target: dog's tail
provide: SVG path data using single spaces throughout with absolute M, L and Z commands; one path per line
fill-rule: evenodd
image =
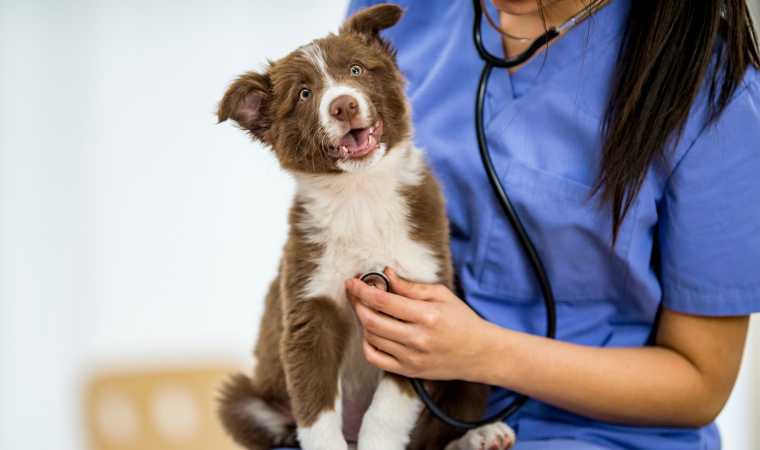
M 240 445 L 250 450 L 268 450 L 274 446 L 291 447 L 298 447 L 294 421 L 260 396 L 250 378 L 241 372 L 230 377 L 223 385 L 220 391 L 218 414 L 221 421 L 228 434 Z

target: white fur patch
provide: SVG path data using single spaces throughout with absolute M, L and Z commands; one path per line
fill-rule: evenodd
M 359 436 L 358 450 L 404 450 L 409 442 L 411 432 L 416 424 L 419 415 L 423 407 L 422 402 L 415 396 L 411 396 L 401 391 L 397 383 L 389 377 L 385 377 L 381 381 L 373 398 L 372 403 L 364 418 Z
M 300 52 L 316 67 L 324 81 L 325 85 L 329 86 L 335 83 L 327 70 L 327 67 L 323 51 L 320 46 L 315 43 L 311 43 L 300 48 Z
M 337 398 L 332 410 L 322 412 L 314 423 L 308 427 L 298 427 L 297 432 L 299 444 L 303 450 L 347 450 L 348 446 L 343 436 L 342 429 L 342 401 L 341 390 L 339 386 Z
M 410 238 L 409 210 L 405 199 L 399 191 L 402 187 L 421 184 L 425 164 L 423 156 L 419 150 L 407 143 L 390 150 L 385 157 L 366 170 L 327 175 L 296 174 L 297 195 L 304 203 L 306 217 L 297 225 L 310 241 L 322 246 L 323 252 L 302 294 L 303 298 L 328 297 L 345 306 L 346 301 L 344 282 L 359 273 L 381 270 L 386 266 L 392 267 L 403 277 L 420 282 L 432 283 L 438 281 L 439 263 L 429 247 Z
M 337 98 L 342 95 L 349 95 L 357 100 L 359 112 L 358 111 L 359 122 L 370 126 L 374 124 L 369 123 L 369 103 L 364 93 L 352 86 L 347 84 L 336 84 L 328 87 L 324 92 L 321 98 L 319 106 L 319 116 L 320 124 L 324 129 L 329 137 L 334 140 L 338 140 L 348 131 L 345 127 L 345 123 L 333 117 L 330 113 L 330 104 Z
M 244 405 L 244 413 L 252 417 L 257 424 L 262 426 L 268 430 L 272 435 L 279 436 L 285 434 L 286 428 L 289 423 L 288 419 L 271 407 L 265 401 L 258 399 L 254 399 Z
M 339 174 L 321 175 L 295 173 L 298 199 L 303 202 L 305 215 L 296 225 L 308 240 L 321 246 L 324 250 L 300 297 L 304 299 L 319 297 L 331 298 L 342 307 L 347 307 L 344 282 L 358 273 L 381 270 L 386 266 L 392 267 L 402 276 L 416 281 L 432 283 L 438 281 L 439 263 L 431 248 L 410 238 L 411 227 L 409 206 L 400 191 L 405 187 L 419 185 L 423 180 L 425 165 L 423 153 L 407 142 L 391 149 L 382 157 L 358 171 L 347 171 Z M 366 404 L 371 405 L 363 420 L 359 435 L 359 450 L 400 450 L 405 447 L 422 406 L 418 399 L 404 395 L 390 379 L 378 383 L 380 372 L 367 364 L 359 345 L 358 333 L 349 345 L 341 369 L 341 386 L 345 387 L 348 403 L 347 414 L 361 414 Z M 318 436 L 332 436 L 339 423 L 340 408 L 325 414 L 308 430 L 299 430 L 299 438 L 314 439 Z M 304 449 L 321 448 L 344 449 L 327 443 L 324 447 L 310 447 L 301 440 Z M 372 391 L 377 384 L 378 388 L 373 397 Z M 331 443 L 337 438 L 329 437 Z M 357 428 L 348 423 L 350 429 Z

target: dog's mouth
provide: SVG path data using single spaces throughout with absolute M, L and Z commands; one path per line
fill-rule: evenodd
M 342 160 L 352 160 L 364 158 L 378 148 L 383 131 L 383 122 L 379 120 L 372 126 L 363 128 L 355 128 L 351 129 L 335 144 L 330 147 L 330 153 L 336 158 Z

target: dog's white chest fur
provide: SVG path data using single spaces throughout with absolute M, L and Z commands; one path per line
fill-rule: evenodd
M 306 238 L 322 248 L 315 272 L 311 274 L 304 290 L 300 295 L 303 300 L 320 297 L 331 299 L 347 309 L 344 281 L 359 274 L 370 271 L 381 271 L 386 266 L 392 267 L 401 276 L 415 281 L 433 283 L 438 281 L 440 264 L 429 247 L 410 238 L 412 227 L 408 202 L 401 191 L 405 188 L 420 185 L 423 181 L 425 162 L 419 150 L 407 144 L 394 148 L 372 166 L 364 170 L 324 176 L 296 175 L 299 198 L 305 210 L 304 218 L 297 224 Z M 360 334 L 357 326 L 351 333 L 341 368 L 340 392 L 337 400 L 335 413 L 328 413 L 342 418 L 344 437 L 350 441 L 357 439 L 360 425 L 380 379 L 380 372 L 366 362 L 362 354 Z M 400 402 L 408 402 L 406 396 L 386 394 L 391 406 L 397 397 Z M 406 419 L 410 429 L 414 425 L 416 413 Z
M 321 246 L 323 250 L 315 272 L 311 275 L 302 298 L 327 297 L 342 305 L 345 301 L 344 281 L 356 275 L 370 271 L 381 271 L 386 265 L 395 269 L 401 276 L 420 282 L 436 283 L 440 267 L 430 248 L 410 238 L 411 224 L 409 218 L 409 207 L 400 189 L 421 184 L 425 164 L 421 152 L 409 144 L 393 149 L 378 163 L 364 171 L 334 175 L 296 175 L 298 194 L 304 205 L 306 216 L 298 225 L 308 240 Z

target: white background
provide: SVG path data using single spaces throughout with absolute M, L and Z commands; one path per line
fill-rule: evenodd
M 92 370 L 117 364 L 125 365 L 214 361 L 246 364 L 264 291 L 274 272 L 285 233 L 285 216 L 293 186 L 268 153 L 230 125 L 214 125 L 214 107 L 232 77 L 336 28 L 345 11 L 345 0 L 313 1 L 75 1 L 0 1 L 0 450 L 84 449 L 79 406 L 82 384 Z M 740 382 L 722 420 L 727 450 L 759 449 L 760 350 L 745 365 Z M 760 332 L 755 329 L 752 346 L 760 349 Z

